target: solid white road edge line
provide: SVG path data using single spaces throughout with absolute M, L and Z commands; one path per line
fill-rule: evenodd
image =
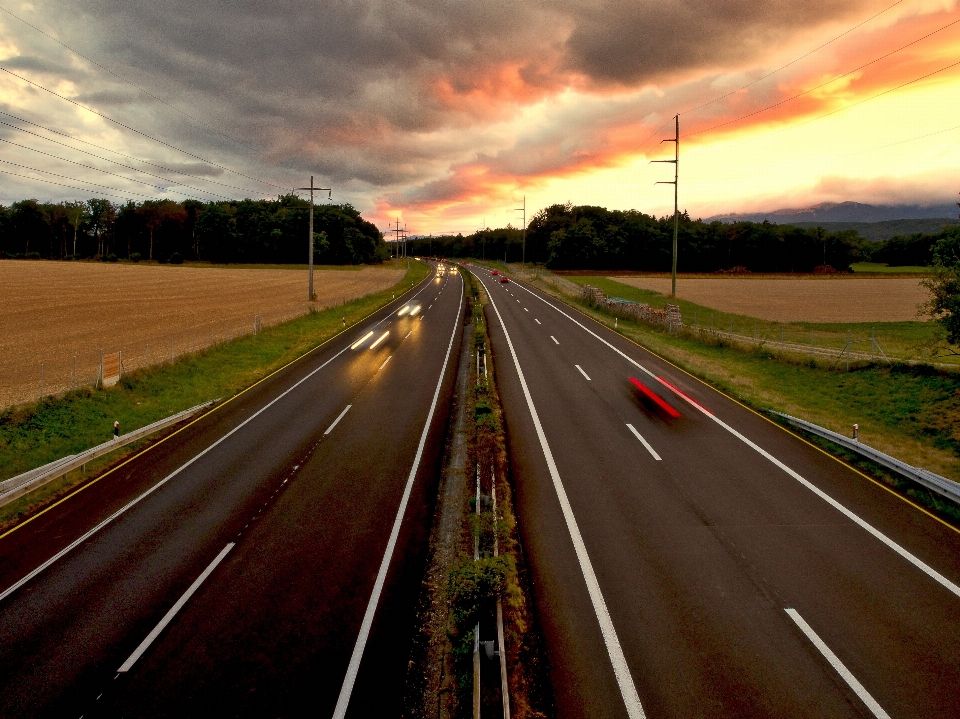
M 349 349 L 349 345 L 290 387 L 222 437 L 176 469 L 155 485 L 125 505 L 11 586 L 0 594 L 1 601 L 102 529 L 155 491 L 241 429 L 284 397 L 309 379 Z
M 362 657 L 398 537 L 402 522 L 422 456 L 455 338 L 460 326 L 459 316 L 463 302 L 463 294 L 461 290 L 460 301 L 447 351 L 440 373 L 438 382 L 421 436 L 413 464 L 408 477 L 401 500 L 368 604 L 361 625 L 360 631 L 351 656 L 333 715 L 334 719 L 341 719 L 345 717 Z
M 626 425 L 634 435 L 643 445 L 653 457 L 656 461 L 662 461 L 661 458 L 648 442 L 635 428 L 632 424 L 628 423 Z
M 234 547 L 236 543 L 228 543 L 184 593 L 116 672 L 123 673 L 128 672 L 195 592 Z
M 852 521 L 865 530 L 960 599 L 960 586 L 951 581 L 831 497 L 765 450 L 698 404 L 684 397 L 695 408 L 756 451 Z M 566 317 L 652 378 L 657 379 L 656 375 L 635 360 L 568 314 L 530 290 L 522 287 L 526 291 Z
M 785 611 L 843 679 L 858 696 L 877 719 L 890 719 L 889 715 L 884 711 L 876 701 L 852 674 L 795 609 L 786 607 Z
M 324 433 L 324 436 L 329 435 L 332 431 L 351 408 L 353 406 L 349 403 L 345 408 L 336 418 L 326 430 Z
M 536 431 L 562 510 L 601 631 L 628 715 L 632 719 L 645 719 L 645 715 L 624 654 L 588 554 L 571 505 L 567 496 L 528 387 L 509 334 L 492 294 L 488 292 L 491 303 L 500 321 Z
M 575 366 L 580 372 L 586 380 L 591 381 L 591 379 L 583 369 L 577 364 L 575 364 Z

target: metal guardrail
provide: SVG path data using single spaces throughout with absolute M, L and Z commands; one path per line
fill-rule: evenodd
M 803 420 L 778 412 L 771 412 L 806 431 L 829 440 L 901 475 L 955 502 L 960 503 L 960 483 L 951 480 L 924 469 L 915 467 L 873 448 L 840 434 Z
M 80 453 L 68 456 L 0 482 L 0 507 L 52 480 L 62 476 L 92 460 L 181 421 L 214 404 L 218 400 L 211 400 L 113 439 Z

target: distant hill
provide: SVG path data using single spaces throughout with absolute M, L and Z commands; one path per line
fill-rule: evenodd
M 852 202 L 824 203 L 806 208 L 793 208 L 754 213 L 734 213 L 712 216 L 706 220 L 730 223 L 740 221 L 761 222 L 765 220 L 775 224 L 789 224 L 801 227 L 813 227 L 820 226 L 829 231 L 855 230 L 868 240 L 879 241 L 898 235 L 909 235 L 919 233 L 932 234 L 940 232 L 945 225 L 960 225 L 957 206 L 948 204 L 922 207 L 915 205 L 874 205 Z
M 804 228 L 820 226 L 830 232 L 848 230 L 855 230 L 866 239 L 875 242 L 883 241 L 898 235 L 908 236 L 915 234 L 937 234 L 947 225 L 960 225 L 960 218 L 949 218 L 891 220 L 879 222 L 803 222 L 789 223 Z
M 821 223 L 828 222 L 848 222 L 869 223 L 908 219 L 926 219 L 957 218 L 959 208 L 954 204 L 924 206 L 912 205 L 872 205 L 848 201 L 840 203 L 823 203 L 805 208 L 792 208 L 750 213 L 733 213 L 711 217 L 708 221 L 720 220 L 724 222 L 747 221 L 761 222 L 765 220 L 778 224 L 793 224 L 805 222 Z

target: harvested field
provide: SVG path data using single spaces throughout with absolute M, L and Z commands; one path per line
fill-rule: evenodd
M 928 299 L 928 293 L 920 284 L 920 278 L 850 278 L 820 277 L 775 279 L 759 278 L 677 278 L 677 294 L 682 299 L 721 311 L 776 322 L 846 323 L 855 322 L 889 322 L 918 320 L 918 306 Z M 671 279 L 656 277 L 631 277 L 617 276 L 609 279 L 639 288 L 669 294 Z
M 122 352 L 124 371 L 159 362 L 253 331 L 255 314 L 265 327 L 309 312 L 312 303 L 318 310 L 390 287 L 401 279 L 405 270 L 367 267 L 361 270 L 325 270 L 314 273 L 316 303 L 307 302 L 307 270 L 210 268 L 0 260 L 0 407 L 37 399 L 39 393 L 54 394 L 72 387 L 93 384 L 98 376 L 100 352 Z

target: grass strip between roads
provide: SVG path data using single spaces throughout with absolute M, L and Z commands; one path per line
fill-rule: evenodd
M 57 397 L 44 398 L 40 402 L 9 408 L 0 415 L 0 479 L 7 478 L 57 459 L 82 451 L 111 438 L 113 422 L 119 420 L 123 434 L 214 398 L 231 398 L 296 360 L 357 323 L 421 281 L 431 270 L 425 263 L 414 262 L 402 280 L 390 289 L 352 300 L 343 305 L 315 312 L 265 330 L 179 358 L 175 361 L 139 370 L 124 376 L 118 385 L 109 389 L 82 388 Z M 0 532 L 65 496 L 78 485 L 156 441 L 152 436 L 89 463 L 86 476 L 78 469 L 0 508 Z
M 820 360 L 799 362 L 763 347 L 746 346 L 669 333 L 665 327 L 629 320 L 588 305 L 541 281 L 532 280 L 533 285 L 610 328 L 639 345 L 768 419 L 770 409 L 798 417 L 848 436 L 855 422 L 860 427 L 860 441 L 906 462 L 960 482 L 960 375 L 924 365 L 857 363 L 847 372 L 843 364 Z M 955 528 L 960 527 L 960 507 L 947 499 L 822 439 L 812 437 L 808 443 L 847 463 L 871 481 L 878 481 L 918 508 Z

